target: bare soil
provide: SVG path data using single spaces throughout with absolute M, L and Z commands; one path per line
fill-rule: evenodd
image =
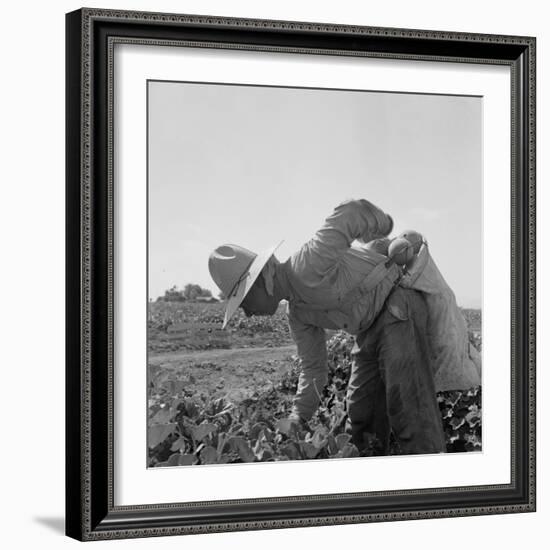
M 204 394 L 213 399 L 224 396 L 233 401 L 239 401 L 248 397 L 254 393 L 264 391 L 284 377 L 292 368 L 293 362 L 292 358 L 296 351 L 294 344 L 278 347 L 256 347 L 229 349 L 213 349 L 189 352 L 178 352 L 157 354 L 149 353 L 148 366 L 157 372 L 161 370 L 176 375 L 178 379 L 184 381 L 186 389 L 200 394 Z

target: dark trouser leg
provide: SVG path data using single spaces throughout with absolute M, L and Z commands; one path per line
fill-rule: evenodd
M 378 354 L 381 372 L 386 388 L 387 410 L 391 427 L 402 453 L 407 454 L 419 454 L 445 452 L 446 448 L 441 416 L 436 396 L 433 372 L 427 341 L 427 311 L 425 302 L 419 292 L 413 290 L 397 288 L 390 296 L 382 315 L 378 343 Z
M 352 440 L 359 450 L 363 451 L 369 447 L 369 438 L 376 436 L 378 443 L 378 449 L 369 449 L 380 454 L 388 454 L 390 428 L 386 408 L 386 399 L 384 383 L 380 375 L 379 365 L 377 356 L 374 336 L 374 332 L 359 336 L 352 351 L 352 367 L 347 392 L 347 404 L 348 414 L 351 424 Z
M 437 402 L 432 368 L 429 358 L 426 336 L 427 313 L 425 303 L 421 295 L 415 291 L 398 288 L 392 293 L 378 318 L 368 331 L 358 335 L 356 345 L 352 353 L 353 362 L 347 396 L 348 412 L 351 423 L 353 441 L 361 451 L 365 446 L 364 433 L 375 433 L 387 453 L 389 425 L 403 454 L 419 454 L 445 452 L 445 442 L 440 412 Z

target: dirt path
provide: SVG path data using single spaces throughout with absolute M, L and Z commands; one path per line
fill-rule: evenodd
M 258 363 L 258 361 L 263 362 L 267 360 L 275 361 L 288 358 L 296 353 L 296 349 L 295 345 L 289 345 L 278 347 L 261 347 L 226 349 L 216 349 L 187 352 L 178 352 L 155 355 L 150 353 L 148 360 L 149 365 L 170 366 L 174 366 L 173 363 L 186 364 L 193 364 L 209 362 L 220 364 L 242 364 L 243 361 L 248 364 L 252 362 Z
M 232 400 L 239 401 L 257 391 L 266 390 L 288 373 L 292 367 L 291 357 L 297 352 L 294 344 L 278 347 L 262 347 L 227 349 L 218 349 L 190 352 L 175 352 L 157 355 L 149 355 L 148 363 L 150 367 L 172 372 L 177 379 L 185 381 L 187 389 L 213 398 L 226 396 Z

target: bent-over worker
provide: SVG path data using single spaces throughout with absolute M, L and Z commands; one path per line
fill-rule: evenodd
M 366 448 L 374 433 L 382 446 L 382 454 L 388 454 L 390 430 L 402 454 L 445 453 L 445 441 L 434 379 L 440 359 L 454 370 L 457 361 L 470 361 L 464 331 L 456 314 L 458 310 L 452 293 L 443 281 L 424 244 L 415 242 L 414 257 L 406 256 L 407 266 L 399 266 L 388 250 L 388 236 L 394 227 L 392 218 L 367 200 L 350 200 L 338 205 L 316 234 L 285 262 L 280 263 L 274 255 L 276 246 L 258 254 L 234 244 L 225 244 L 213 251 L 209 259 L 209 268 L 212 278 L 227 297 L 224 328 L 239 306 L 248 315 L 273 315 L 282 299 L 287 300 L 289 324 L 302 368 L 290 418 L 298 422 L 308 421 L 316 410 L 328 378 L 325 329 L 341 329 L 355 336 L 355 345 L 352 351 L 352 366 L 346 399 L 353 441 L 360 451 Z M 423 280 L 420 272 L 414 275 L 414 263 L 420 261 L 418 251 L 421 244 L 425 266 L 433 277 Z M 445 291 L 431 293 L 431 285 L 440 278 Z M 458 333 L 450 334 L 445 330 L 459 325 Z

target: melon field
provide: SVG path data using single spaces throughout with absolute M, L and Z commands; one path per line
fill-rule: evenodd
M 298 379 L 299 366 L 283 307 L 272 317 L 245 317 L 239 309 L 225 332 L 221 330 L 224 307 L 222 303 L 168 302 L 159 301 L 149 303 L 148 322 L 148 467 L 159 467 L 288 460 L 306 460 L 380 455 L 381 451 L 374 434 L 365 450 L 360 453 L 352 443 L 345 405 L 345 394 L 351 365 L 350 354 L 354 338 L 341 331 L 326 331 L 329 363 L 329 380 L 321 398 L 321 405 L 307 426 L 290 425 L 285 417 L 289 414 Z M 481 387 L 465 390 L 441 392 L 437 395 L 446 436 L 448 452 L 481 451 Z M 468 324 L 471 342 L 481 350 L 481 312 L 472 309 L 463 311 Z M 392 440 L 391 454 L 400 454 L 398 444 Z

